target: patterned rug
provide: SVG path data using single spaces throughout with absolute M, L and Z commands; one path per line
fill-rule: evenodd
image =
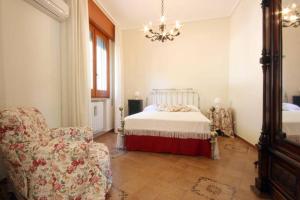
M 118 188 L 113 185 L 112 186 L 110 191 L 107 195 L 106 200 L 127 200 L 128 198 L 128 194 L 124 191 Z
M 192 192 L 193 192 L 205 199 L 210 200 L 234 200 L 234 198 L 236 191 L 234 187 L 224 184 L 223 184 L 211 179 L 203 177 L 200 177 L 196 183 L 192 188 Z
M 240 153 L 247 153 L 249 151 L 249 147 L 245 147 L 244 145 L 234 144 L 225 144 L 224 148 L 228 150 L 233 151 Z

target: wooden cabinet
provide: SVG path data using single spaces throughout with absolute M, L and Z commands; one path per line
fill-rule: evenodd
M 259 152 L 258 173 L 255 183 L 255 189 L 262 193 L 267 193 L 271 195 L 272 199 L 285 200 L 300 200 L 300 145 L 292 141 L 288 140 L 287 134 L 283 128 L 282 100 L 283 80 L 283 47 L 283 18 L 282 14 L 283 4 L 288 0 L 262 0 L 263 18 L 263 46 L 261 62 L 263 71 L 263 123 L 262 130 L 258 145 Z

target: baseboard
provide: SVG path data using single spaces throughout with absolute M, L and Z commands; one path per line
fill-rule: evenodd
M 103 131 L 93 134 L 93 139 L 95 139 L 100 136 L 105 134 L 108 133 L 114 132 L 114 129 L 112 129 L 108 131 Z
M 114 130 L 114 128 L 108 131 L 107 132 L 107 133 L 112 132 L 114 133 L 115 128 Z
M 254 145 L 246 140 L 240 136 L 238 135 L 236 135 L 234 136 L 241 140 L 245 143 L 254 148 L 255 149 L 257 149 L 257 147 L 258 146 Z

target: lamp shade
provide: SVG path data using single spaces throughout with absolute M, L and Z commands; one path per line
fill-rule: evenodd
M 135 91 L 134 95 L 136 100 L 137 99 L 140 97 L 140 92 L 139 91 Z
M 221 104 L 221 99 L 218 97 L 214 99 L 214 104 L 217 105 Z

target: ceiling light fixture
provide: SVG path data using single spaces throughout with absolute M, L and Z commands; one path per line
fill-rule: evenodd
M 169 31 L 167 31 L 166 19 L 164 13 L 164 0 L 161 0 L 161 14 L 160 23 L 158 27 L 159 29 L 159 31 L 154 31 L 152 27 L 152 22 L 149 22 L 148 25 L 144 26 L 144 32 L 146 35 L 144 36 L 152 41 L 159 41 L 164 42 L 168 40 L 173 41 L 175 37 L 179 36 L 180 34 L 179 28 L 180 29 L 182 25 L 177 21 L 175 22 L 175 26 Z
M 293 27 L 298 28 L 296 27 L 300 26 L 300 14 L 298 10 L 297 11 L 297 6 L 294 2 L 290 7 L 287 7 L 282 10 L 283 24 L 283 27 Z

